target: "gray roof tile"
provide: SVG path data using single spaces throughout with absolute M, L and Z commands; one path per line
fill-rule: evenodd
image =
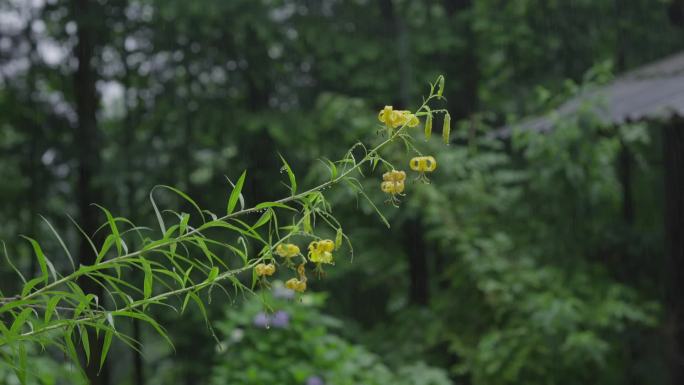
M 626 122 L 650 119 L 667 119 L 677 116 L 684 116 L 684 52 L 682 52 L 623 74 L 605 86 L 588 90 L 564 103 L 549 114 L 524 120 L 518 124 L 508 125 L 497 131 L 497 136 L 508 136 L 513 127 L 544 132 L 552 129 L 555 121 L 555 117 L 569 116 L 576 112 L 582 106 L 587 106 L 603 121 L 608 124 L 621 124 Z

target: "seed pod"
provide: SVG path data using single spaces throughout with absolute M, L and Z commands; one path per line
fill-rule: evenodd
M 430 112 L 427 116 L 425 126 L 425 136 L 426 140 L 429 140 L 431 136 L 432 130 L 432 115 Z
M 444 142 L 448 145 L 450 141 L 451 120 L 450 114 L 447 112 L 444 117 L 443 131 L 442 133 Z
M 337 230 L 336 234 L 335 243 L 335 249 L 339 249 L 342 244 L 343 238 L 343 232 L 341 227 L 340 226 Z

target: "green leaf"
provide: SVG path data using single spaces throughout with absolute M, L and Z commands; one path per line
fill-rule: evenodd
M 296 209 L 292 207 L 282 203 L 276 202 L 263 202 L 258 204 L 253 208 L 256 210 L 262 210 L 260 209 L 270 208 L 274 207 L 281 208 L 293 211 L 297 211 Z
M 390 224 L 385 217 L 371 199 L 367 195 L 363 190 L 364 189 L 360 186 L 355 185 L 352 181 L 354 179 L 345 179 L 348 185 L 359 194 L 364 197 L 369 204 L 377 214 L 380 218 L 387 228 L 391 228 Z M 354 180 L 358 183 L 358 181 Z
M 199 308 L 202 315 L 206 322 L 208 322 L 208 317 L 205 306 L 204 305 L 201 299 L 193 292 L 191 291 L 187 293 L 182 306 L 181 310 L 182 314 L 185 310 L 190 299 L 192 299 L 198 307 Z
M 65 351 L 70 357 L 74 362 L 78 362 L 79 358 L 74 344 L 72 336 L 73 332 L 73 326 L 70 326 L 64 335 L 65 349 Z
M 48 270 L 47 265 L 46 258 L 38 242 L 31 238 L 23 235 L 21 237 L 27 240 L 31 243 L 35 255 L 39 264 L 41 275 L 42 281 L 46 283 L 48 282 Z
M 268 222 L 271 218 L 274 212 L 270 209 L 268 209 L 257 221 L 252 227 L 252 229 L 256 229 L 262 226 Z
M 236 206 L 242 190 L 246 175 L 246 169 L 241 175 L 232 191 L 228 201 L 227 208 L 227 213 L 228 215 L 232 214 Z
M 21 384 L 26 385 L 27 383 L 27 354 L 25 346 L 23 344 L 19 344 L 18 350 L 19 360 L 19 367 L 15 371 L 18 377 Z
M 68 214 L 66 214 L 67 216 L 74 225 L 82 235 L 87 241 L 90 246 L 92 250 L 94 255 L 98 255 L 97 249 L 90 237 L 87 234 L 79 224 Z
M 117 237 L 113 234 L 109 234 L 105 239 L 103 243 L 102 247 L 97 256 L 95 264 L 97 264 L 101 262 L 113 244 L 117 242 Z
M 24 284 L 26 283 L 26 279 L 25 278 L 21 272 L 12 262 L 7 252 L 7 250 L 5 242 L 2 242 L 5 259 L 7 260 L 8 264 L 19 277 Z
M 205 282 L 210 283 L 208 282 L 212 282 L 215 280 L 219 273 L 219 271 L 218 267 L 213 267 L 210 271 L 207 278 Z
M 44 318 L 44 321 L 47 325 L 51 319 L 59 302 L 62 300 L 62 297 L 58 295 L 54 295 L 54 296 L 50 298 L 46 306 Z
M 88 364 L 90 360 L 90 356 L 91 350 L 90 352 L 89 338 L 87 330 L 87 327 L 83 326 L 84 327 L 79 327 L 79 332 L 84 353 L 85 353 L 86 357 L 86 361 Z
M 28 318 L 33 312 L 34 311 L 30 308 L 25 308 L 27 309 L 22 310 L 19 314 L 15 319 L 9 331 L 13 334 L 18 334 L 20 333 L 23 326 L 26 322 Z
M 331 175 L 330 177 L 331 181 L 335 179 L 338 175 L 338 171 L 337 167 L 334 162 L 326 158 L 322 158 L 321 162 L 323 162 L 325 166 L 329 169 Z
M 201 219 L 202 217 L 202 222 L 205 222 L 205 219 L 203 211 L 199 206 L 192 198 L 182 191 L 178 189 L 171 186 L 165 185 L 159 185 L 154 187 L 160 187 L 165 188 L 173 192 L 178 195 L 186 201 L 191 204 L 200 215 Z
M 281 171 L 284 170 L 287 172 L 290 184 L 291 194 L 291 195 L 295 195 L 297 190 L 297 184 L 295 175 L 293 171 L 285 159 L 280 153 L 279 155 L 283 163 L 283 168 L 282 166 Z
M 170 346 L 174 347 L 172 342 L 168 335 L 164 330 L 154 319 L 144 313 L 121 310 L 112 312 L 112 316 L 121 316 L 131 318 L 138 319 L 147 323 L 153 327 L 157 332 Z
M 25 284 L 22 290 L 22 297 L 24 297 L 29 294 L 34 287 L 40 283 L 44 283 L 44 278 L 42 277 L 39 277 L 32 279 Z
M 65 243 L 59 234 L 53 226 L 46 218 L 41 215 L 42 216 L 40 216 L 43 220 L 48 226 L 54 235 L 56 237 L 62 248 L 65 252 L 70 262 L 73 271 L 74 269 L 75 271 L 75 265 L 74 260 L 70 252 Z
M 102 210 L 105 214 L 112 233 L 111 235 L 113 236 L 117 251 L 117 255 L 122 255 L 122 247 L 120 234 L 117 227 L 114 219 L 109 210 L 97 204 L 93 204 Z
M 157 206 L 153 196 L 155 189 L 160 186 L 156 186 L 151 189 L 149 196 L 151 202 L 156 216 L 158 221 L 161 232 L 164 234 L 166 233 L 166 228 L 160 211 Z
M 179 229 L 179 235 L 184 235 L 187 229 L 190 216 L 189 214 L 185 213 L 183 213 L 181 217 L 181 219 Z
M 101 371 L 107 356 L 109 349 L 111 345 L 113 333 L 112 330 L 107 330 L 104 337 L 100 360 L 100 365 L 99 370 Z
M 152 294 L 153 284 L 153 275 L 150 263 L 145 259 L 141 259 L 141 263 L 143 267 L 144 275 L 144 282 L 143 291 L 144 299 L 150 298 Z

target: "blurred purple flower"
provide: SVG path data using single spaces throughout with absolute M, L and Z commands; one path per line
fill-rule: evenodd
M 286 288 L 281 285 L 273 287 L 273 295 L 275 298 L 284 299 L 290 299 L 294 298 L 295 294 L 292 290 Z
M 263 312 L 258 312 L 260 313 L 256 314 L 253 320 L 253 325 L 259 328 L 268 328 L 269 326 L 269 320 L 270 322 L 268 315 Z
M 306 385 L 325 385 L 325 383 L 321 377 L 317 376 L 314 375 L 307 378 L 306 383 Z
M 288 313 L 282 310 L 278 310 L 273 316 L 272 319 L 272 323 L 274 327 L 279 328 L 285 328 L 289 326 L 290 317 Z

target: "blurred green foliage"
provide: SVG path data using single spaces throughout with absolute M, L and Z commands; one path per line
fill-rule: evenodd
M 361 345 L 355 345 L 341 338 L 335 332 L 344 327 L 344 323 L 320 312 L 325 296 L 319 293 L 298 296 L 283 287 L 281 281 L 275 281 L 275 293 L 252 298 L 239 309 L 232 308 L 226 314 L 226 320 L 217 323 L 216 327 L 224 337 L 218 347 L 219 351 L 213 358 L 215 364 L 212 373 L 212 384 L 236 383 L 249 384 L 277 383 L 282 384 L 324 383 L 330 385 L 359 384 L 401 384 L 444 385 L 451 383 L 444 371 L 429 367 L 420 361 L 403 366 L 396 372 L 384 365 L 382 358 L 370 352 Z

